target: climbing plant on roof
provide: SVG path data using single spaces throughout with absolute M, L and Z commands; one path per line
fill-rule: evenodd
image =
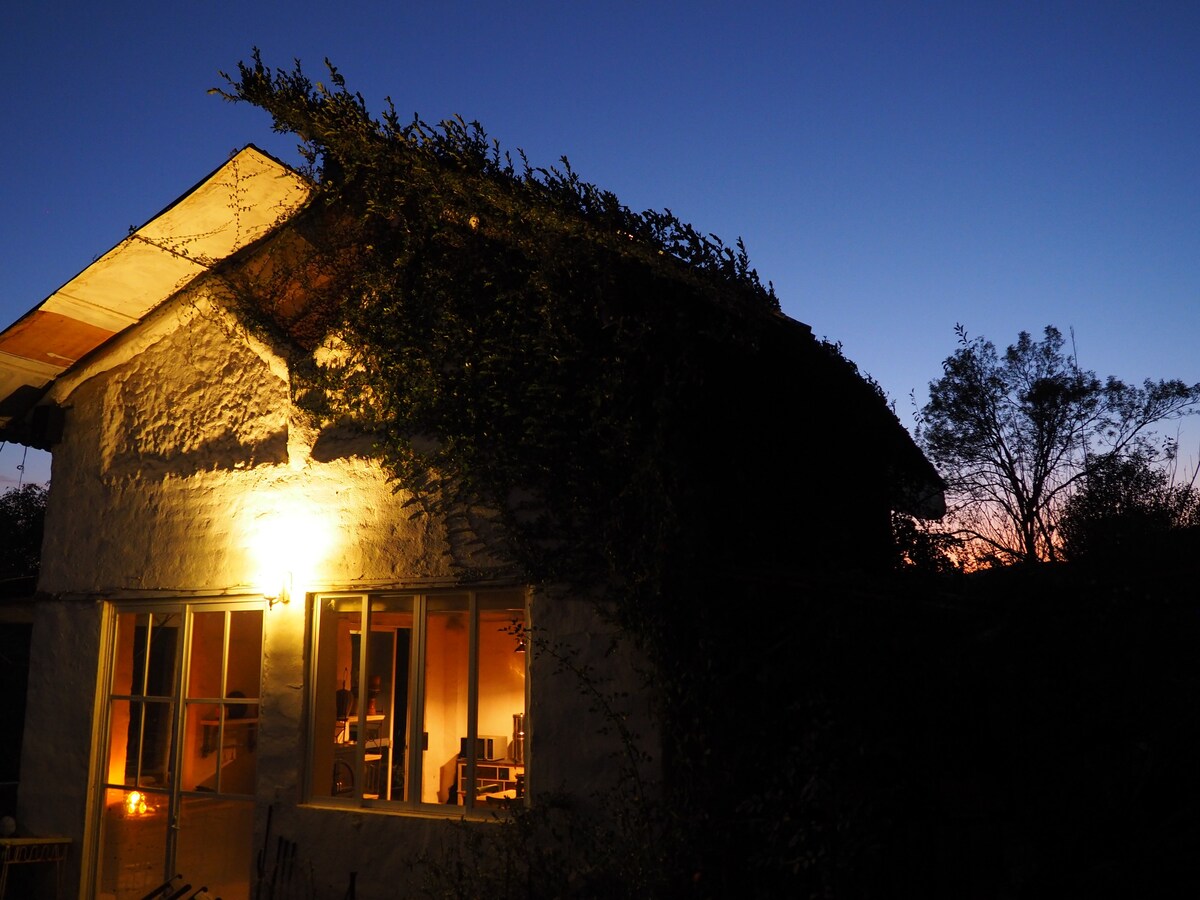
M 311 205 L 229 278 L 242 312 L 290 348 L 294 390 L 316 417 L 369 430 L 394 482 L 466 539 L 497 537 L 512 577 L 597 598 L 653 663 L 649 684 L 660 705 L 673 819 L 683 837 L 655 859 L 692 892 L 695 874 L 743 858 L 728 849 L 736 831 L 745 848 L 788 847 L 767 865 L 792 871 L 824 852 L 822 825 L 808 833 L 767 789 L 807 798 L 817 784 L 800 731 L 813 713 L 800 698 L 783 708 L 774 699 L 781 682 L 797 688 L 788 618 L 827 587 L 786 580 L 877 544 L 890 526 L 880 500 L 892 475 L 877 461 L 888 440 L 886 403 L 839 352 L 781 314 L 772 287 L 759 279 L 740 240 L 729 245 L 663 211 L 636 212 L 575 173 L 566 160 L 546 168 L 505 152 L 476 122 L 401 120 L 390 100 L 377 117 L 328 62 L 325 83 L 312 81 L 300 68 L 270 69 L 256 52 L 217 93 L 267 110 L 277 131 L 296 135 L 315 189 Z M 771 778 L 730 791 L 711 791 L 741 767 L 757 766 L 768 744 L 782 760 Z M 667 844 L 642 831 L 616 848 L 658 852 Z M 757 738 L 727 726 L 736 708 Z M 882 514 L 860 525 L 861 509 Z M 729 653 L 730 643 L 756 652 Z
M 432 126 L 417 118 L 403 122 L 391 101 L 377 118 L 327 60 L 327 82 L 313 82 L 300 68 L 270 70 L 257 52 L 217 91 L 228 100 L 250 102 L 272 114 L 275 130 L 296 135 L 316 188 L 316 202 L 296 231 L 311 238 L 302 304 L 283 288 L 265 304 L 272 325 L 306 353 L 335 333 L 343 350 L 312 371 L 318 396 L 336 398 L 328 415 L 349 415 L 377 435 L 383 460 L 398 484 L 415 492 L 425 507 L 449 516 L 470 509 L 490 509 L 514 570 L 533 581 L 612 586 L 647 601 L 664 590 L 664 548 L 686 548 L 688 523 L 678 517 L 680 494 L 687 491 L 672 431 L 682 413 L 693 414 L 704 387 L 704 361 L 717 351 L 757 340 L 751 322 L 778 319 L 778 299 L 750 265 L 742 241 L 730 245 L 681 221 L 668 210 L 636 212 L 574 172 L 565 157 L 556 168 L 535 167 L 519 152 L 515 160 L 476 123 L 453 118 Z

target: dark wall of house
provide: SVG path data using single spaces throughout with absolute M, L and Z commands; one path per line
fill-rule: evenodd
M 691 409 L 683 409 L 674 427 L 681 478 L 689 485 L 680 517 L 697 541 L 694 557 L 677 560 L 684 590 L 669 613 L 659 651 L 663 672 L 666 794 L 687 811 L 679 864 L 696 872 L 697 896 L 796 896 L 792 864 L 811 851 L 826 852 L 819 840 L 784 823 L 805 822 L 810 758 L 802 755 L 828 711 L 822 691 L 832 688 L 815 659 L 838 662 L 840 674 L 863 684 L 874 672 L 846 671 L 825 647 L 845 648 L 862 608 L 858 585 L 884 583 L 895 562 L 889 512 L 897 491 L 891 480 L 908 440 L 879 395 L 843 359 L 796 330 L 767 328 L 751 345 L 711 347 L 703 366 L 704 380 Z M 871 665 L 870 655 L 852 655 L 855 664 Z
M 32 625 L 24 623 L 0 623 L 0 722 L 5 723 L 0 730 L 0 816 L 16 814 L 16 784 L 19 779 L 21 746 L 24 730 Z
M 675 455 L 692 467 L 686 476 L 696 488 L 686 494 L 695 506 L 684 513 L 688 520 L 709 523 L 701 559 L 733 571 L 807 572 L 887 569 L 893 560 L 889 513 L 897 487 L 889 481 L 896 467 L 896 442 L 906 439 L 879 396 L 842 361 L 808 338 L 780 329 L 765 331 L 754 350 L 714 348 L 705 365 L 704 380 L 694 408 L 683 411 L 677 430 L 681 450 Z

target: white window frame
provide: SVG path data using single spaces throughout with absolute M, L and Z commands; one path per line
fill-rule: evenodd
M 529 627 L 529 590 L 521 586 L 429 589 L 320 591 L 309 595 L 309 642 L 307 758 L 304 797 L 309 805 L 350 809 L 368 808 L 400 814 L 418 812 L 424 815 L 436 813 L 454 817 L 483 813 L 494 814 L 497 807 L 479 807 L 475 802 L 475 792 L 464 790 L 462 805 L 421 801 L 424 762 L 423 735 L 416 725 L 425 721 L 425 670 L 427 613 L 430 599 L 452 596 L 468 597 L 467 753 L 464 783 L 472 786 L 476 781 L 479 701 L 479 597 L 500 592 L 521 592 L 524 629 Z M 409 800 L 376 798 L 327 796 L 314 791 L 314 780 L 326 776 L 315 763 L 317 741 L 327 738 L 317 730 L 318 717 L 312 713 L 323 702 L 315 670 L 319 657 L 320 618 L 326 601 L 359 599 L 360 627 L 363 633 L 371 632 L 372 601 L 411 598 L 413 621 L 409 660 L 407 722 L 392 724 L 395 732 L 402 726 L 405 736 L 416 735 L 404 742 L 404 788 Z M 358 734 L 365 734 L 368 678 L 366 667 L 359 665 L 357 690 L 360 700 L 356 714 Z M 366 741 L 358 741 L 355 753 L 355 784 L 361 784 Z M 530 698 L 530 682 L 527 663 L 524 702 L 527 715 Z M 523 765 L 527 773 L 530 767 L 529 750 L 526 742 Z M 526 788 L 522 802 L 528 805 L 530 792 Z M 533 649 L 525 641 L 527 654 Z M 368 645 L 363 641 L 359 653 Z
M 150 789 L 168 805 L 170 822 L 164 854 L 164 878 L 171 874 L 177 847 L 179 813 L 183 797 L 228 798 L 253 804 L 255 796 L 223 792 L 210 794 L 184 789 L 178 777 L 184 752 L 182 741 L 189 704 L 208 703 L 222 707 L 232 705 L 226 694 L 226 666 L 229 650 L 229 614 L 239 612 L 262 612 L 260 644 L 265 644 L 267 625 L 262 598 L 229 596 L 195 597 L 166 596 L 142 599 L 113 600 L 104 602 L 101 661 L 97 682 L 91 758 L 91 782 L 81 879 L 90 896 L 97 891 L 102 877 L 104 830 L 101 820 L 108 791 L 148 790 L 140 786 L 121 783 L 107 778 L 113 735 L 113 702 L 145 702 L 148 696 L 170 703 L 170 758 L 171 783 L 164 789 Z M 175 659 L 172 664 L 174 685 L 169 695 L 122 694 L 115 691 L 113 681 L 117 663 L 119 619 L 123 615 L 149 615 L 152 621 L 159 615 L 178 615 L 180 620 Z M 220 612 L 226 616 L 223 637 L 219 697 L 203 698 L 187 697 L 187 680 L 192 668 L 192 634 L 195 614 Z M 265 686 L 263 668 L 260 662 L 257 697 L 248 699 L 261 705 Z M 219 748 L 224 740 L 225 716 L 220 714 L 216 739 Z M 143 684 L 148 676 L 143 672 Z

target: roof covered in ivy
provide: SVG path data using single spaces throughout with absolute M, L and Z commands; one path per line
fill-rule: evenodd
M 746 413 L 729 417 L 738 441 L 766 440 L 786 446 L 793 432 L 856 461 L 864 451 L 890 486 L 892 507 L 928 518 L 942 514 L 941 481 L 892 412 L 878 387 L 863 377 L 837 346 L 815 339 L 809 327 L 782 314 L 773 294 L 746 264 L 744 247 L 729 248 L 666 215 L 630 212 L 568 171 L 528 169 L 520 177 L 489 148 L 480 135 L 460 126 L 454 139 L 482 162 L 480 172 L 456 173 L 449 190 L 430 191 L 408 160 L 403 171 L 382 173 L 405 183 L 396 210 L 358 193 L 354 200 L 373 211 L 368 225 L 345 228 L 346 189 L 357 173 L 323 173 L 335 196 L 297 216 L 320 186 L 252 146 L 245 148 L 0 334 L 0 438 L 47 447 L 46 435 L 31 427 L 29 413 L 54 380 L 115 335 L 136 324 L 190 281 L 226 262 L 249 274 L 256 305 L 293 344 L 310 352 L 332 329 L 363 345 L 393 341 L 399 356 L 413 331 L 375 333 L 378 324 L 430 316 L 421 293 L 438 294 L 448 276 L 458 297 L 428 327 L 445 329 L 452 356 L 439 365 L 477 370 L 495 349 L 483 338 L 472 346 L 473 322 L 522 315 L 549 321 L 587 306 L 586 318 L 553 326 L 567 333 L 573 375 L 587 377 L 589 348 L 616 335 L 646 331 L 616 353 L 597 365 L 594 377 L 603 380 L 617 364 L 642 377 L 653 356 L 663 358 L 654 378 L 671 380 L 686 365 L 702 392 Z M 408 307 L 373 281 L 373 252 L 400 231 L 405 238 L 396 256 L 432 259 L 412 268 Z M 451 388 L 478 395 L 502 394 L 503 384 L 466 380 Z M 674 357 L 677 334 L 704 333 L 698 348 Z M 264 265 L 260 260 L 294 256 L 299 245 L 303 261 Z M 698 407 L 673 414 L 703 419 L 713 412 Z M 563 348 L 561 332 L 543 355 L 554 358 Z M 520 294 L 503 313 L 494 298 Z M 337 295 L 337 311 L 320 302 L 322 293 Z M 625 398 L 613 397 L 620 416 L 628 414 Z M 263 268 L 286 276 L 268 285 Z M 497 401 L 490 412 L 505 416 L 509 408 Z M 528 347 L 531 367 L 540 350 L 535 342 Z M 796 458 L 807 470 L 821 463 Z M 347 319 L 346 296 L 357 309 Z

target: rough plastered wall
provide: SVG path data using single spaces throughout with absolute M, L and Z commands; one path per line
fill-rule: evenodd
M 103 601 L 208 596 L 259 596 L 276 592 L 285 573 L 297 598 L 312 590 L 449 582 L 453 578 L 438 525 L 412 519 L 362 441 L 346 434 L 316 434 L 290 406 L 287 368 L 270 349 L 250 337 L 200 289 L 177 298 L 56 389 L 55 400 L 68 409 L 63 443 L 55 447 L 40 590 L 57 598 L 39 605 L 36 624 L 21 806 L 42 833 L 67 833 L 86 849 L 87 796 Z M 302 804 L 307 735 L 305 713 L 306 604 L 295 601 L 268 609 L 264 618 L 263 679 L 259 729 L 257 843 L 268 856 L 289 841 L 305 871 L 306 888 L 315 898 L 344 896 L 350 871 L 357 872 L 359 898 L 389 898 L 417 888 L 411 863 L 420 856 L 439 854 L 463 839 L 450 817 L 326 809 Z M 550 656 L 531 648 L 529 725 L 530 795 L 565 787 L 598 803 L 613 786 L 614 748 L 599 736 L 606 724 L 577 684 Z M 605 691 L 643 693 L 630 657 L 611 654 L 606 630 L 584 602 L 544 597 L 533 600 L 530 619 L 578 664 L 616 673 L 601 685 Z M 78 853 L 74 856 L 67 883 L 80 884 Z M 40 752 L 46 746 L 72 748 L 64 756 Z M 636 720 L 649 723 L 643 707 Z M 63 715 L 40 715 L 53 707 Z
M 411 518 L 369 454 L 369 442 L 342 442 L 341 455 L 318 462 L 310 456 L 317 435 L 290 407 L 286 368 L 267 348 L 240 331 L 220 309 L 201 298 L 186 297 L 143 327 L 148 333 L 111 349 L 101 368 L 59 400 L 68 409 L 64 441 L 55 448 L 40 590 L 56 593 L 160 592 L 165 591 L 272 592 L 283 572 L 307 586 L 446 576 L 448 571 L 437 529 Z

